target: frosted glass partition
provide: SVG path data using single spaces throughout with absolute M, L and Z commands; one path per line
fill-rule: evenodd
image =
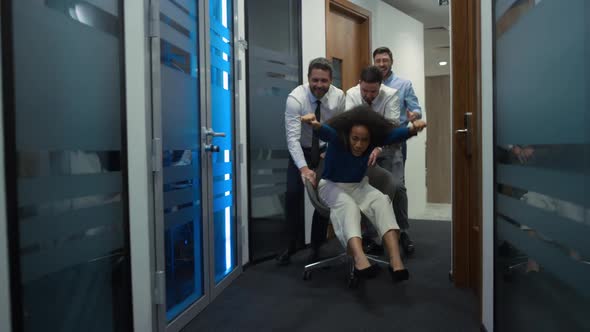
M 590 321 L 587 317 L 587 309 L 590 305 L 590 184 L 590 141 L 589 64 L 590 2 L 583 0 L 503 1 L 497 0 L 495 23 L 495 133 L 496 155 L 495 175 L 496 187 L 496 280 L 495 295 L 496 331 L 548 331 L 565 329 L 571 331 L 590 330 Z
M 248 41 L 248 109 L 250 204 L 250 252 L 252 261 L 268 257 L 283 249 L 287 230 L 284 213 L 286 185 L 286 173 L 289 155 L 285 138 L 284 115 L 286 98 L 291 91 L 301 83 L 300 53 L 300 1 L 251 0 L 246 2 Z
M 124 134 L 124 113 L 123 25 L 122 0 L 67 1 L 49 0 L 45 1 L 19 0 L 12 2 L 12 14 L 14 75 L 15 123 L 5 125 L 14 127 L 16 156 L 7 156 L 7 165 L 14 168 L 16 175 L 16 193 L 6 193 L 16 196 L 17 216 L 19 239 L 19 258 L 20 264 L 21 308 L 12 307 L 23 320 L 24 331 L 127 331 L 132 329 L 128 237 L 128 223 Z

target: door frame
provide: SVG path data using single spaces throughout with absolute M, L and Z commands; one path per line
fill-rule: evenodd
M 451 19 L 451 88 L 452 118 L 451 122 L 453 137 L 452 151 L 453 189 L 452 199 L 453 205 L 452 267 L 451 276 L 456 287 L 472 289 L 476 295 L 479 303 L 479 315 L 481 321 L 482 307 L 482 241 L 483 237 L 482 218 L 482 129 L 481 58 L 481 43 L 479 39 L 481 32 L 481 21 L 480 17 L 481 5 L 479 1 L 463 0 L 455 0 L 450 3 Z M 465 127 L 464 114 L 467 110 L 473 114 L 469 125 L 471 130 L 468 136 L 460 137 L 456 131 Z M 466 137 L 471 140 L 470 147 L 466 145 Z M 465 155 L 468 149 L 472 156 Z
M 0 115 L 0 156 L 2 156 L 0 159 L 0 330 L 5 331 L 11 331 L 11 325 L 10 280 L 10 271 L 8 249 L 8 227 L 6 211 L 5 173 L 4 158 L 4 134 L 3 117 Z M 4 105 L 3 92 L 4 86 L 4 79 L 0 84 L 0 113 L 4 114 Z M 2 40 L 5 37 L 3 19 L 0 17 L 0 29 L 2 29 Z M 2 69 L 4 59 L 0 63 L 0 77 L 4 77 Z M 0 49 L 3 49 L 3 43 L 0 43 Z M 6 9 L 3 3 L 2 10 Z

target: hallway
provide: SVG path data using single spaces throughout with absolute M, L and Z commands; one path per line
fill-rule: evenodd
M 454 288 L 448 279 L 451 255 L 451 223 L 444 221 L 412 221 L 412 229 L 417 245 L 417 252 L 407 263 L 411 273 L 410 282 L 393 286 L 386 271 L 382 269 L 377 279 L 369 281 L 356 290 L 347 290 L 344 265 L 316 272 L 310 281 L 304 282 L 301 278 L 302 267 L 307 251 L 299 252 L 290 267 L 278 268 L 272 260 L 250 267 L 194 320 L 183 331 L 267 331 L 277 329 L 289 331 L 322 331 L 349 330 L 360 331 L 479 331 L 477 301 L 470 291 Z M 324 254 L 340 251 L 336 241 L 332 241 L 322 249 Z

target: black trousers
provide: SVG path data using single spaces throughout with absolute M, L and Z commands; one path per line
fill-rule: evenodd
M 289 235 L 289 240 L 288 249 L 292 254 L 298 247 L 302 247 L 305 243 L 304 208 L 304 196 L 305 188 L 301 179 L 301 175 L 299 170 L 290 156 L 287 172 L 287 188 L 285 209 Z M 314 250 L 317 250 L 325 240 L 327 235 L 327 230 L 329 219 L 321 216 L 317 211 L 314 211 L 312 221 L 311 243 Z M 310 161 L 310 149 L 303 148 L 304 155 L 308 165 Z M 320 174 L 316 175 L 319 181 Z

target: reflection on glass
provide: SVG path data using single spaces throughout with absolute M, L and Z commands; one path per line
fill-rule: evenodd
M 203 245 L 202 226 L 200 144 L 199 132 L 200 124 L 199 101 L 197 1 L 160 0 L 160 24 L 161 38 L 160 43 L 162 115 L 163 175 L 164 220 L 165 228 L 166 320 L 171 321 L 204 295 L 203 262 Z
M 248 15 L 247 21 L 248 41 L 248 118 L 249 133 L 250 219 L 249 229 L 250 239 L 250 253 L 252 260 L 259 260 L 274 255 L 280 250 L 284 250 L 284 244 L 288 239 L 288 232 L 284 213 L 286 185 L 286 173 L 289 155 L 285 138 L 284 117 L 285 100 L 290 92 L 300 84 L 301 69 L 300 65 L 299 26 L 300 26 L 299 1 L 249 0 L 245 4 Z
M 495 290 L 497 331 L 549 331 L 558 330 L 583 331 L 590 330 L 590 323 L 585 310 L 590 306 L 590 247 L 588 240 L 590 233 L 590 168 L 589 67 L 586 63 L 590 55 L 585 43 L 588 39 L 590 4 L 582 0 L 563 1 L 546 0 L 542 1 L 514 1 L 508 6 L 505 1 L 496 1 L 495 79 L 496 201 L 496 285 Z
M 341 89 L 342 89 L 342 60 L 337 58 L 332 58 L 333 74 L 333 85 Z
M 14 308 L 23 317 L 24 331 L 132 331 L 128 241 L 123 172 L 126 168 L 121 153 L 123 146 L 121 133 L 123 76 L 121 69 L 123 20 L 119 10 L 123 1 L 97 1 L 90 3 L 79 1 L 12 1 L 13 38 L 15 115 L 17 192 L 11 194 L 17 197 L 18 211 L 20 275 L 22 308 Z
M 211 68 L 211 85 L 212 127 L 214 131 L 226 133 L 225 137 L 214 137 L 211 144 L 219 146 L 219 152 L 212 154 L 213 176 L 213 227 L 214 237 L 213 242 L 214 268 L 215 282 L 219 284 L 236 266 L 236 249 L 237 237 L 233 201 L 234 197 L 233 184 L 233 119 L 233 84 L 232 21 L 232 0 L 209 0 L 210 12 Z

